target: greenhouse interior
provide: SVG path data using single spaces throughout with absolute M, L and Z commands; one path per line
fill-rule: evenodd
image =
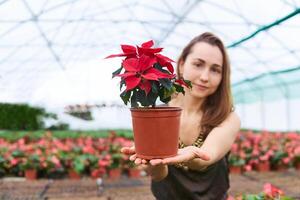
M 0 0 L 0 199 L 54 199 L 58 200 L 77 199 L 149 199 L 274 200 L 300 200 L 300 0 L 229 0 L 225 1 L 211 0 L 113 0 Z M 177 106 L 176 125 L 169 123 L 167 114 L 159 117 L 157 110 L 164 112 Z M 164 146 L 170 146 L 173 140 L 173 154 L 165 154 Z M 137 112 L 145 113 L 152 109 L 156 111 L 153 115 L 138 116 Z M 154 153 L 144 154 L 152 143 Z M 162 128 L 164 132 L 177 132 L 168 136 L 161 133 Z M 138 142 L 143 131 L 148 136 Z M 148 124 L 136 125 L 147 118 Z M 164 177 L 156 180 L 156 175 Z M 165 139 L 168 145 L 162 144 Z

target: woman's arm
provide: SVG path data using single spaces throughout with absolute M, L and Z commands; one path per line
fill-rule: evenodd
M 189 146 L 178 150 L 178 155 L 174 157 L 162 159 L 162 164 L 174 164 L 184 162 L 190 169 L 197 170 L 201 170 L 223 158 L 229 151 L 235 139 L 240 128 L 240 120 L 236 113 L 232 112 L 219 126 L 214 128 L 208 135 L 203 144 L 200 148 L 193 146 Z
M 206 161 L 203 160 L 199 158 L 195 158 L 188 162 L 187 163 L 188 167 L 192 169 L 201 169 L 206 166 L 206 167 L 218 161 L 222 158 L 230 151 L 231 147 L 234 142 L 237 135 L 240 129 L 240 120 L 236 113 L 232 112 L 226 119 L 225 121 L 221 123 L 218 127 L 216 127 L 209 133 L 202 146 L 196 150 L 200 151 L 210 157 L 210 160 Z

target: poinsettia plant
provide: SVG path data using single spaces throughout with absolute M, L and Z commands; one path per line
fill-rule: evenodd
M 121 77 L 120 86 L 121 93 L 120 96 L 125 104 L 131 103 L 131 107 L 137 107 L 141 106 L 145 107 L 154 106 L 158 97 L 161 102 L 168 103 L 171 99 L 171 95 L 176 92 L 185 94 L 183 86 L 190 88 L 192 87 L 190 81 L 182 79 L 177 79 L 174 73 L 173 60 L 159 53 L 164 49 L 162 48 L 153 48 L 154 44 L 153 40 L 144 43 L 140 46 L 125 45 L 121 45 L 122 53 L 108 56 L 105 58 L 126 57 L 122 61 L 120 68 L 113 72 L 112 77 Z M 122 91 L 123 86 L 127 87 Z

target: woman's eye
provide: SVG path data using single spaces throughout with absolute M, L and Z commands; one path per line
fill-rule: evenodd
M 211 68 L 212 72 L 217 73 L 221 73 L 221 71 L 220 70 L 216 68 L 212 68 L 212 70 Z
M 204 64 L 200 63 L 195 63 L 193 64 L 197 67 L 200 67 Z

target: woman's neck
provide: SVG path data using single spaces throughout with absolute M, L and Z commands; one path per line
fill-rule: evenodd
M 205 99 L 195 98 L 190 95 L 187 92 L 185 95 L 179 94 L 178 95 L 175 100 L 173 105 L 178 106 L 179 106 L 182 108 L 185 115 L 197 115 L 201 114 L 201 107 Z

